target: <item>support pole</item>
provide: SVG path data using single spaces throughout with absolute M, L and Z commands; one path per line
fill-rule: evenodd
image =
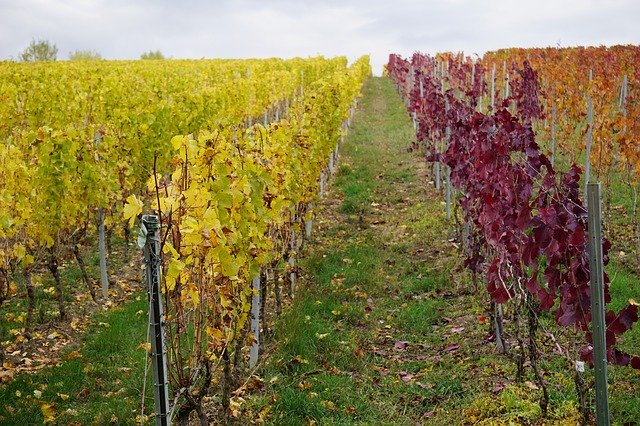
M 144 255 L 146 267 L 146 274 L 149 302 L 151 311 L 149 316 L 151 336 L 151 353 L 153 372 L 155 405 L 156 411 L 156 426 L 169 426 L 169 406 L 166 353 L 166 346 L 164 334 L 164 325 L 162 299 L 160 290 L 161 272 L 159 218 L 155 215 L 143 215 L 142 224 L 146 231 L 146 241 L 144 247 Z
M 593 105 L 591 95 L 587 93 L 587 123 L 588 127 L 587 129 L 585 168 L 585 178 L 584 199 L 588 200 L 587 195 L 587 187 L 589 183 L 590 179 L 590 173 L 591 169 L 590 158 L 592 145 L 593 119 Z M 592 69 L 589 72 L 589 83 L 591 83 L 593 74 Z
M 554 103 L 552 107 L 551 130 L 551 159 L 550 159 L 552 166 L 555 166 L 555 148 L 556 142 L 555 138 L 556 124 L 556 120 L 557 108 L 555 102 Z
M 610 422 L 608 402 L 608 382 L 607 373 L 605 309 L 604 292 L 604 281 L 601 220 L 602 216 L 601 209 L 601 183 L 587 183 L 588 211 L 588 232 L 589 238 L 588 243 L 590 272 L 592 327 L 593 355 L 595 375 L 596 423 L 599 426 L 608 426 Z
M 251 312 L 251 327 L 254 338 L 254 341 L 250 349 L 250 354 L 249 367 L 254 368 L 257 363 L 259 355 L 260 333 L 260 292 L 261 288 L 260 275 L 257 275 L 252 281 L 253 290 Z
M 105 223 L 105 213 L 104 208 L 100 207 L 98 210 L 98 222 L 99 244 L 99 260 L 101 283 L 102 291 L 102 295 L 105 300 L 108 298 L 109 282 L 107 265 Z

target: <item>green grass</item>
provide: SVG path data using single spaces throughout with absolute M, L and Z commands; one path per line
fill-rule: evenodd
M 44 420 L 40 405 L 55 403 L 58 422 L 62 424 L 72 423 L 83 424 L 103 424 L 113 422 L 123 424 L 132 424 L 140 406 L 144 373 L 144 351 L 136 347 L 146 340 L 146 315 L 138 313 L 147 309 L 146 298 L 141 295 L 135 300 L 95 318 L 94 325 L 89 328 L 79 351 L 80 358 L 64 358 L 59 366 L 47 368 L 37 373 L 19 375 L 16 380 L 0 388 L 0 400 L 4 401 L 0 408 L 0 425 L 14 425 L 18 421 L 23 424 L 41 424 Z M 152 403 L 152 389 L 148 388 L 147 404 Z

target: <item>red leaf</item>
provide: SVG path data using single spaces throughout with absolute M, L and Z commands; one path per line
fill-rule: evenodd
M 394 345 L 394 348 L 397 350 L 405 350 L 409 344 L 409 342 L 407 341 L 396 341 Z
M 570 234 L 569 239 L 568 241 L 570 245 L 577 247 L 578 247 L 582 246 L 585 242 L 584 227 L 580 224 L 578 224 L 574 232 Z
M 458 350 L 460 346 L 459 345 L 454 343 L 447 346 L 443 351 L 443 352 L 447 353 L 451 352 L 456 351 Z

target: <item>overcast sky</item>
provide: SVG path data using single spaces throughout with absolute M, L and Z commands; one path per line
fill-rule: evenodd
M 417 50 L 428 53 L 449 50 L 481 55 L 486 51 L 506 47 L 640 44 L 640 0 L 532 0 L 523 1 L 441 0 L 319 0 L 307 1 L 285 0 L 24 0 L 0 0 L 0 59 L 16 58 L 32 39 L 46 39 L 57 45 L 60 59 L 68 58 L 69 53 L 77 49 L 98 51 L 105 59 L 133 59 L 150 50 L 159 50 L 166 56 L 177 58 L 283 57 L 323 55 L 327 56 L 346 55 L 352 59 L 366 53 L 371 54 L 375 74 L 379 74 L 391 51 L 407 55 Z

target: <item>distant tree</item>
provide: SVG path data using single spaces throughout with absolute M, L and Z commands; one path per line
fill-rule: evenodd
M 91 50 L 77 50 L 69 54 L 69 60 L 75 61 L 79 60 L 83 61 L 90 60 L 101 60 L 102 56 L 97 51 Z
M 140 59 L 146 60 L 147 59 L 156 60 L 161 59 L 165 59 L 164 55 L 158 50 L 156 51 L 151 51 L 143 53 L 140 57 Z
M 55 61 L 57 57 L 58 49 L 55 44 L 50 43 L 48 40 L 32 40 L 30 44 L 22 53 L 20 57 L 23 62 Z

